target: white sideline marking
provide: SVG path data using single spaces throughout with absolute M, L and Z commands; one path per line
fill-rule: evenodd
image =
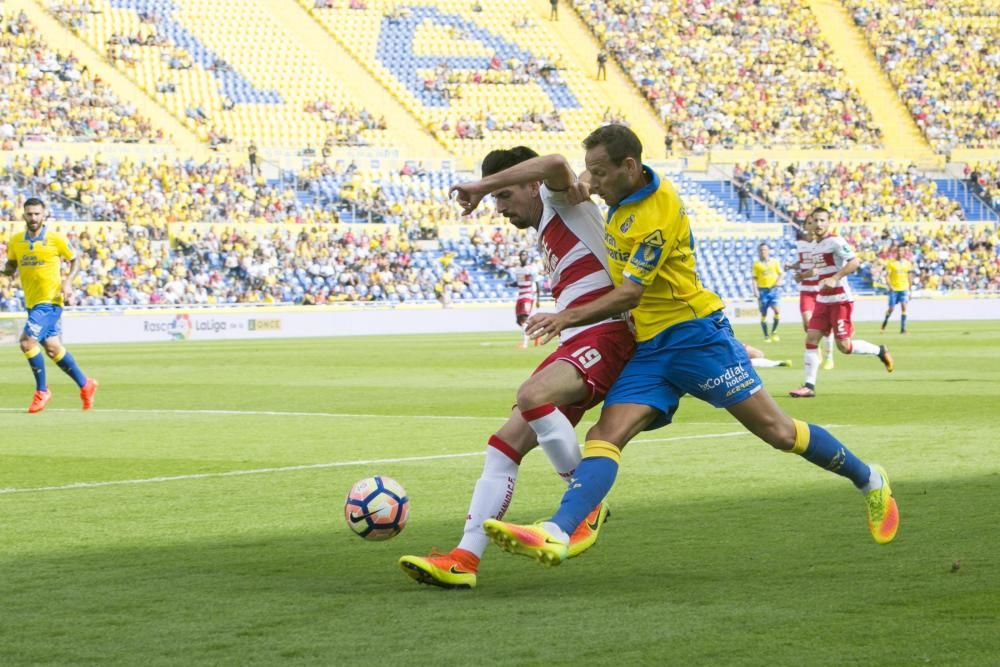
M 430 420 L 458 420 L 463 421 L 486 420 L 500 421 L 507 418 L 494 416 L 490 417 L 459 415 L 398 415 L 382 414 L 275 411 L 231 410 L 213 409 L 154 409 L 96 408 L 91 411 L 97 413 L 146 414 L 202 415 L 223 416 L 261 416 L 294 417 L 347 418 L 423 419 Z M 44 412 L 69 412 L 78 413 L 82 411 L 77 408 L 47 408 Z M 1 407 L 0 412 L 10 413 L 27 412 L 24 408 Z
M 179 481 L 255 475 L 365 465 L 372 465 L 390 463 L 402 463 L 484 456 L 484 451 L 410 457 L 323 463 L 269 468 L 169 476 L 130 480 L 118 480 L 99 482 L 79 482 L 58 486 L 23 488 L 0 488 L 0 495 L 23 493 L 34 493 L 127 485 L 135 485 Z M 644 439 L 632 441 L 639 443 L 666 442 L 747 436 L 751 435 L 747 430 L 709 434 L 701 434 L 651 439 Z M 830 424 L 823 427 L 845 426 Z

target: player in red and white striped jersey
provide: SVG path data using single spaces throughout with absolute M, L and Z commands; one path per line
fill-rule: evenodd
M 808 325 L 815 307 L 819 278 L 813 273 L 813 250 L 815 244 L 811 232 L 805 229 L 801 229 L 797 241 L 797 261 L 786 265 L 785 270 L 795 270 L 794 277 L 800 284 L 800 298 L 799 302 L 804 332 L 808 330 Z M 819 348 L 824 370 L 832 370 L 835 365 L 833 357 L 834 339 L 832 335 L 823 336 L 821 348 Z M 825 351 L 825 360 L 822 358 Z
M 531 262 L 528 250 L 521 250 L 518 259 L 519 265 L 513 269 L 514 285 L 517 289 L 515 309 L 516 323 L 522 330 L 523 337 L 521 347 L 527 349 L 529 338 L 524 330 L 524 325 L 536 307 L 540 305 L 540 293 L 539 284 L 540 278 L 535 265 Z M 536 347 L 539 341 L 535 339 Z
M 404 571 L 419 582 L 450 588 L 475 586 L 480 558 L 490 540 L 482 529 L 483 520 L 502 517 L 510 504 L 522 456 L 540 444 L 559 475 L 568 481 L 582 458 L 574 428 L 586 410 L 600 403 L 634 350 L 634 339 L 627 313 L 592 324 L 562 330 L 559 345 L 518 389 L 516 404 L 506 423 L 489 438 L 484 469 L 474 489 L 462 539 L 457 547 L 446 554 L 434 553 L 427 557 L 403 556 L 399 562 Z M 529 148 L 492 151 L 483 161 L 484 179 L 452 187 L 466 213 L 473 211 L 485 195 L 493 194 L 498 212 L 518 229 L 537 228 L 538 249 L 549 277 L 557 311 L 586 304 L 613 290 L 603 238 L 604 218 L 589 197 L 575 206 L 569 203 L 570 188 L 578 188 L 576 175 L 562 156 L 539 157 Z M 592 545 L 607 514 L 606 504 L 600 503 L 571 535 L 569 551 L 571 558 Z
M 893 360 L 886 347 L 859 340 L 852 340 L 854 329 L 852 320 L 853 298 L 847 279 L 860 265 L 860 261 L 849 244 L 845 240 L 829 230 L 830 216 L 826 209 L 819 207 L 812 212 L 807 223 L 807 229 L 812 233 L 815 240 L 812 253 L 813 271 L 819 280 L 815 309 L 809 322 L 806 339 L 806 351 L 804 356 L 805 382 L 803 386 L 790 392 L 791 397 L 813 397 L 819 365 L 818 343 L 821 337 L 832 332 L 839 350 L 844 354 L 877 356 L 890 373 L 894 367 Z

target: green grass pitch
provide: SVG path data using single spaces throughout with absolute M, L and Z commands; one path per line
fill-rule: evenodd
M 792 358 L 796 367 L 761 370 L 770 392 L 794 416 L 826 425 L 862 457 L 887 466 L 901 510 L 902 526 L 894 544 L 878 547 L 866 532 L 862 499 L 849 483 L 748 437 L 726 413 L 686 398 L 673 426 L 643 435 L 627 448 L 611 500 L 613 515 L 595 548 L 553 570 L 491 548 L 485 555 L 475 591 L 447 591 L 418 585 L 397 569 L 397 557 L 455 545 L 488 436 L 501 423 L 517 387 L 547 350 L 518 350 L 517 333 L 75 347 L 78 363 L 102 382 L 94 412 L 81 414 L 75 387 L 52 363 L 48 367 L 54 398 L 42 415 L 24 414 L 31 395 L 30 373 L 13 342 L 0 357 L 0 664 L 415 665 L 995 665 L 1000 655 L 1000 441 L 998 437 L 1000 338 L 996 322 L 914 322 L 907 338 L 862 324 L 858 337 L 892 345 L 898 371 L 888 376 L 875 359 L 838 357 L 836 371 L 821 371 L 817 400 L 782 398 L 801 381 L 802 333 L 786 322 L 782 342 L 764 347 L 754 326 L 739 327 L 738 334 L 775 358 Z M 404 484 L 413 502 L 410 523 L 400 537 L 371 544 L 355 537 L 342 521 L 343 498 L 353 481 L 373 474 L 388 474 Z M 531 521 L 552 513 L 562 489 L 541 452 L 525 458 L 509 519 Z

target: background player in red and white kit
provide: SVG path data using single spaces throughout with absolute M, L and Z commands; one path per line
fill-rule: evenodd
M 847 241 L 829 230 L 831 214 L 820 206 L 812 212 L 807 223 L 807 228 L 815 239 L 812 253 L 813 271 L 819 279 L 815 309 L 808 324 L 804 357 L 805 381 L 803 386 L 790 392 L 791 397 L 813 397 L 819 363 L 817 344 L 822 336 L 832 332 L 839 350 L 845 354 L 877 356 L 889 373 L 894 369 L 893 360 L 885 346 L 878 346 L 862 340 L 852 340 L 854 329 L 852 320 L 853 296 L 846 278 L 860 266 L 860 261 Z
M 518 256 L 518 265 L 513 270 L 514 284 L 517 288 L 515 311 L 517 325 L 522 329 L 523 338 L 521 344 L 521 348 L 527 348 L 529 339 L 524 330 L 524 324 L 540 304 L 540 276 L 527 250 L 521 250 Z M 535 338 L 535 346 L 539 344 L 539 340 Z
M 562 331 L 559 346 L 538 366 L 531 377 L 518 389 L 516 406 L 505 424 L 489 438 L 484 469 L 474 489 L 460 545 L 446 554 L 433 552 L 429 557 L 404 556 L 398 561 L 403 571 L 419 582 L 449 588 L 475 587 L 479 560 L 489 541 L 482 528 L 483 520 L 502 517 L 511 503 L 521 458 L 539 443 L 561 477 L 567 482 L 582 458 L 574 428 L 586 410 L 600 403 L 634 350 L 634 337 L 626 314 Z M 482 164 L 484 179 L 452 187 L 466 213 L 473 211 L 485 195 L 492 193 L 499 213 L 518 229 L 537 228 L 538 248 L 551 283 L 557 312 L 588 303 L 613 290 L 603 239 L 604 220 L 597 206 L 588 199 L 573 207 L 566 198 L 570 188 L 578 188 L 576 176 L 564 158 L 557 156 L 540 157 L 527 147 L 489 152 Z M 571 558 L 592 545 L 607 514 L 607 506 L 601 502 L 571 535 L 569 550 Z
M 815 307 L 819 279 L 813 271 L 813 257 L 814 240 L 812 232 L 805 228 L 799 230 L 799 237 L 797 241 L 797 262 L 785 265 L 785 270 L 795 270 L 794 277 L 800 286 L 799 302 L 804 332 L 808 332 L 808 325 Z M 826 335 L 818 348 L 824 370 L 832 370 L 835 365 L 833 356 L 834 340 L 833 335 Z M 810 215 L 805 222 L 808 228 Z M 825 350 L 825 360 L 822 359 Z

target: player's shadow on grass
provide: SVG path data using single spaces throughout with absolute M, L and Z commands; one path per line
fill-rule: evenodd
M 867 533 L 862 498 L 844 483 L 804 484 L 801 493 L 762 495 L 751 490 L 728 497 L 671 504 L 624 494 L 595 548 L 553 570 L 491 548 L 482 561 L 479 587 L 474 591 L 446 591 L 418 585 L 397 569 L 396 558 L 405 553 L 425 554 L 433 544 L 449 548 L 461 530 L 460 516 L 447 521 L 415 520 L 402 535 L 388 542 L 365 543 L 339 523 L 309 532 L 274 533 L 205 540 L 177 538 L 179 543 L 166 545 L 151 519 L 149 546 L 94 550 L 82 545 L 78 552 L 15 558 L 0 555 L 0 596 L 4 608 L 5 648 L 0 648 L 0 663 L 46 661 L 77 662 L 110 650 L 169 658 L 190 651 L 203 656 L 238 645 L 253 646 L 277 633 L 289 641 L 308 642 L 332 651 L 357 639 L 358 619 L 384 627 L 413 624 L 415 615 L 434 618 L 446 642 L 449 620 L 481 617 L 484 625 L 495 621 L 491 607 L 514 604 L 525 617 L 558 617 L 581 633 L 595 622 L 594 606 L 613 609 L 616 618 L 655 615 L 669 619 L 693 613 L 742 615 L 774 615 L 773 621 L 810 617 L 814 612 L 854 614 L 863 599 L 891 600 L 897 609 L 952 595 L 979 595 L 986 605 L 1000 594 L 998 580 L 986 577 L 996 553 L 995 516 L 986 510 L 999 478 L 994 474 L 968 479 L 896 483 L 904 520 L 897 542 L 889 546 L 876 546 Z M 281 656 L 261 648 L 262 663 Z M 167 517 L 164 525 L 176 529 L 177 517 Z M 958 574 L 949 571 L 957 559 L 963 564 Z M 519 516 L 538 508 L 519 508 Z

